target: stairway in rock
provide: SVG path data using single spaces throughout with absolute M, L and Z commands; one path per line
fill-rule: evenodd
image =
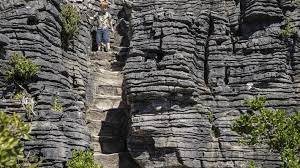
M 122 84 L 123 80 L 122 69 L 124 62 L 121 57 L 125 57 L 124 53 L 127 53 L 127 48 L 118 48 L 117 53 L 115 48 L 113 52 L 92 52 L 90 56 L 90 75 L 91 99 L 88 111 L 87 112 L 87 121 L 92 137 L 92 148 L 93 146 L 95 160 L 106 168 L 127 168 L 135 167 L 131 164 L 131 160 L 126 149 L 126 141 L 128 121 L 127 111 L 126 107 L 122 101 Z

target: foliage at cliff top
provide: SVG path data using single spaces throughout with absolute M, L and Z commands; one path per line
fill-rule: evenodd
M 21 139 L 30 139 L 29 132 L 30 134 L 30 126 L 21 121 L 20 117 L 16 114 L 14 114 L 11 116 L 7 115 L 3 112 L 0 112 L 0 164 L 0 168 L 16 168 L 20 167 L 19 161 L 25 159 L 23 152 L 23 145 L 21 141 Z
M 299 111 L 289 115 L 284 110 L 278 109 L 270 109 L 265 107 L 266 99 L 265 97 L 255 97 L 257 98 L 246 100 L 245 102 L 250 108 L 246 114 L 239 117 L 234 123 L 232 129 L 244 137 L 243 143 L 250 145 L 263 144 L 267 144 L 273 150 L 280 153 L 280 156 L 283 163 L 282 168 L 300 168 L 300 113 Z
M 69 42 L 67 41 L 72 40 L 79 31 L 80 20 L 80 16 L 79 14 L 73 6 L 69 4 L 65 4 L 64 6 L 63 4 L 62 10 L 60 14 L 60 17 L 62 21 L 63 25 L 63 38 L 64 42 Z
M 19 81 L 23 82 L 28 80 L 35 76 L 39 72 L 40 68 L 29 59 L 16 53 L 14 53 L 11 57 L 9 61 L 9 63 L 11 66 L 12 67 L 5 72 L 7 73 L 5 73 L 8 80 L 12 80 Z
M 95 163 L 93 156 L 93 153 L 91 151 L 73 150 L 72 153 L 72 157 L 69 161 L 68 159 L 67 166 L 69 168 L 102 168 L 102 166 Z

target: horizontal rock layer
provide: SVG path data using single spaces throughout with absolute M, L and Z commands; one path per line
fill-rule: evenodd
M 138 0 L 133 2 L 133 7 L 131 23 L 133 31 L 130 49 L 130 53 L 125 66 L 124 75 L 125 90 L 127 101 L 131 108 L 131 128 L 127 142 L 129 150 L 141 167 L 193 167 L 197 168 L 216 167 L 247 167 L 250 160 L 254 160 L 259 165 L 263 167 L 279 167 L 280 163 L 277 154 L 270 152 L 266 146 L 249 147 L 238 144 L 239 136 L 230 129 L 233 120 L 247 110 L 242 100 L 259 95 L 265 95 L 269 101 L 268 106 L 287 109 L 290 113 L 299 107 L 299 80 L 298 59 L 300 55 L 299 48 L 299 7 L 294 3 L 290 1 L 251 0 L 239 1 L 229 0 L 225 1 L 219 0 L 150 0 L 146 1 Z M 289 21 L 294 29 L 294 36 L 288 37 L 282 37 L 281 33 Z M 209 122 L 209 116 L 212 112 L 215 119 Z M 248 88 L 247 84 L 253 84 L 253 88 Z
M 84 112 L 86 99 L 86 91 L 88 71 L 87 65 L 89 48 L 91 39 L 89 28 L 90 26 L 87 20 L 82 19 L 79 34 L 77 38 L 69 49 L 63 50 L 61 38 L 62 23 L 59 15 L 62 5 L 62 1 L 58 0 L 34 0 L 30 1 L 22 0 L 5 0 L 0 2 L 0 34 L 8 39 L 2 38 L 1 43 L 5 43 L 2 47 L 4 51 L 2 55 L 1 59 L 7 60 L 14 53 L 18 53 L 30 59 L 40 67 L 40 71 L 35 79 L 29 82 L 28 87 L 28 91 L 34 99 L 35 104 L 33 116 L 29 119 L 27 115 L 24 116 L 32 127 L 32 132 L 33 140 L 25 143 L 25 151 L 43 158 L 45 162 L 42 167 L 64 167 L 65 163 L 71 156 L 71 149 L 75 148 L 80 149 L 85 149 L 90 147 L 90 133 L 86 125 Z M 9 99 L 13 90 L 13 85 L 6 85 L 4 78 L 2 83 L 0 93 L 3 98 Z M 58 102 L 63 106 L 63 112 L 56 112 L 50 109 L 54 102 L 54 95 L 58 95 Z M 10 109 L 5 108 L 5 112 L 17 112 L 21 114 L 22 110 Z M 4 68 L 1 74 L 5 71 L 6 62 L 0 65 Z
M 142 1 L 113 0 L 110 8 L 120 36 L 113 36 L 113 42 L 118 41 L 119 60 L 127 58 L 127 48 L 130 44 L 129 55 L 125 64 L 122 98 L 130 107 L 131 120 L 126 144 L 124 139 L 127 129 L 126 116 L 115 109 L 108 123 L 116 123 L 113 132 L 121 136 L 121 141 L 112 142 L 107 139 L 100 140 L 99 150 L 104 143 L 107 155 L 97 154 L 98 159 L 112 164 L 117 167 L 120 162 L 132 165 L 131 157 L 142 167 L 193 167 L 197 168 L 220 167 L 247 167 L 249 161 L 253 160 L 263 167 L 280 167 L 278 154 L 271 153 L 266 146 L 249 147 L 240 145 L 237 141 L 240 137 L 230 129 L 233 119 L 245 112 L 246 108 L 241 101 L 257 95 L 266 95 L 269 101 L 268 106 L 287 109 L 291 113 L 299 107 L 299 29 L 299 7 L 293 1 L 265 0 L 246 0 L 242 1 L 232 0 L 152 0 Z M 34 140 L 25 143 L 26 152 L 30 152 L 43 157 L 46 161 L 42 167 L 64 167 L 71 154 L 73 148 L 82 149 L 91 148 L 91 132 L 101 132 L 99 128 L 88 130 L 85 111 L 87 107 L 92 107 L 95 100 L 100 107 L 109 106 L 104 96 L 96 97 L 93 92 L 102 95 L 111 94 L 120 99 L 120 87 L 102 86 L 108 81 L 94 79 L 90 64 L 90 51 L 95 49 L 95 28 L 88 18 L 100 9 L 96 0 L 67 0 L 80 10 L 81 18 L 80 33 L 67 50 L 62 49 L 61 33 L 62 25 L 59 15 L 62 5 L 62 0 L 1 0 L 0 6 L 0 94 L 2 98 L 0 106 L 7 113 L 18 112 L 24 120 L 31 123 Z M 31 59 L 41 67 L 41 72 L 28 86 L 28 90 L 35 100 L 34 115 L 30 119 L 21 103 L 12 99 L 12 91 L 15 87 L 6 81 L 4 73 L 8 66 L 7 61 L 14 51 Z M 58 101 L 63 107 L 63 112 L 55 112 L 51 110 L 55 94 L 59 97 Z M 282 37 L 281 33 L 288 23 L 295 29 L 292 37 Z M 106 55 L 101 55 L 99 62 L 104 69 L 120 70 L 119 65 L 115 67 L 102 60 Z M 91 124 L 107 126 L 108 130 L 114 125 L 96 122 Z M 95 115 L 95 120 L 100 116 L 92 111 L 89 115 Z M 96 82 L 101 86 L 93 90 Z M 208 119 L 213 112 L 214 120 Z M 122 126 L 118 125 L 118 120 L 122 120 Z M 252 89 L 247 86 L 253 84 Z M 127 154 L 128 149 L 131 155 Z
M 0 102 L 0 106 L 5 112 L 9 113 L 16 112 L 21 115 L 22 119 L 27 122 L 32 126 L 32 132 L 33 140 L 25 143 L 25 149 L 26 153 L 34 154 L 44 159 L 43 167 L 65 167 L 66 162 L 71 156 L 71 149 L 87 149 L 92 148 L 91 138 L 94 130 L 88 129 L 86 112 L 94 100 L 99 104 L 109 107 L 111 103 L 104 97 L 93 97 L 93 84 L 100 81 L 104 86 L 106 79 L 93 79 L 94 73 L 91 64 L 90 58 L 92 54 L 91 51 L 95 49 L 95 24 L 88 18 L 99 11 L 99 2 L 95 0 L 29 0 L 1 0 L 0 5 L 0 94 L 2 98 Z M 30 59 L 41 68 L 36 78 L 28 81 L 27 90 L 33 98 L 35 103 L 34 110 L 31 117 L 26 111 L 20 101 L 13 100 L 13 95 L 16 88 L 13 83 L 8 83 L 5 77 L 5 71 L 9 68 L 8 60 L 13 53 L 18 53 Z M 131 6 L 127 2 L 120 0 L 115 0 L 110 6 L 110 11 L 113 16 L 119 36 L 112 35 L 112 41 L 118 41 L 117 45 L 121 47 L 115 49 L 120 56 L 128 54 L 126 48 L 129 44 L 129 38 L 128 36 L 130 9 L 123 6 Z M 80 15 L 80 23 L 79 32 L 74 39 L 66 49 L 62 37 L 62 21 L 60 17 L 60 13 L 62 5 L 68 3 L 76 8 Z M 122 151 L 116 151 L 126 153 L 120 153 L 120 162 L 129 164 L 130 157 L 126 152 L 125 144 L 123 141 L 121 145 Z M 120 99 L 121 88 L 97 88 L 98 94 L 104 94 L 115 89 L 115 93 L 118 100 Z M 54 96 L 58 96 L 58 103 L 62 105 L 64 112 L 57 112 L 50 109 L 54 103 Z M 110 156 L 103 156 L 109 163 Z M 120 77 L 120 83 L 120 87 L 122 83 L 122 77 Z M 122 139 L 126 139 L 126 129 L 125 134 Z M 127 123 L 127 118 L 125 118 L 125 126 Z M 111 67 L 120 69 L 119 66 Z M 96 59 L 102 59 L 103 55 Z M 121 113 L 114 116 L 118 116 L 124 113 Z M 124 131 L 120 129 L 116 131 Z M 128 161 L 124 160 L 128 157 Z

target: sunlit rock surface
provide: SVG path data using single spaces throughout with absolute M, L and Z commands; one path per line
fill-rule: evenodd
M 42 167 L 53 167 L 62 168 L 71 155 L 71 149 L 93 149 L 99 160 L 106 167 L 137 167 L 154 168 L 188 167 L 193 168 L 230 168 L 247 167 L 250 160 L 254 160 L 261 167 L 272 168 L 280 166 L 278 154 L 273 153 L 265 146 L 248 147 L 238 143 L 239 136 L 230 129 L 233 120 L 247 110 L 242 100 L 263 94 L 271 101 L 266 105 L 292 112 L 299 107 L 299 64 L 300 59 L 299 44 L 299 8 L 295 2 L 279 0 L 151 0 L 111 0 L 110 11 L 117 26 L 117 35 L 112 36 L 113 54 L 95 53 L 95 27 L 89 17 L 99 10 L 98 1 L 92 0 L 1 0 L 0 5 L 0 96 L 0 108 L 8 113 L 17 112 L 26 121 L 31 120 L 33 141 L 25 142 L 25 151 L 40 156 L 46 160 Z M 4 73 L 8 66 L 8 59 L 15 52 L 31 59 L 41 67 L 41 73 L 28 84 L 28 92 L 33 96 L 35 104 L 33 119 L 29 119 L 21 103 L 12 99 L 14 86 L 6 81 Z M 79 34 L 68 49 L 63 49 L 61 38 L 62 23 L 59 14 L 63 3 L 72 3 L 81 14 L 81 22 Z M 51 110 L 55 95 L 59 97 L 58 101 L 63 107 L 63 112 L 55 112 Z M 290 37 L 283 37 L 282 33 L 288 22 L 294 30 Z
M 254 160 L 257 164 L 263 167 L 279 167 L 278 155 L 271 153 L 267 147 L 259 146 L 255 148 L 239 145 L 237 134 L 230 129 L 232 120 L 247 110 L 242 100 L 258 95 L 265 95 L 270 101 L 268 106 L 287 109 L 291 112 L 299 107 L 299 70 L 298 60 L 300 55 L 298 47 L 299 21 L 299 7 L 290 1 L 251 0 L 239 1 L 229 0 L 225 1 L 217 0 L 176 0 L 172 1 L 164 0 L 135 0 L 133 4 L 133 9 L 131 23 L 133 31 L 130 54 L 125 66 L 125 89 L 127 101 L 130 106 L 132 120 L 130 133 L 128 137 L 128 148 L 134 158 L 141 167 L 204 167 L 247 167 L 250 160 Z M 281 33 L 288 21 L 293 25 L 294 32 L 290 38 L 282 37 Z M 208 118 L 213 114 L 212 120 Z

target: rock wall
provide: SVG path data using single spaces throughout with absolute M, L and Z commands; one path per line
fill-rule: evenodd
M 158 167 L 233 167 L 247 167 L 249 161 L 253 160 L 263 167 L 280 167 L 278 155 L 270 152 L 266 146 L 253 147 L 241 146 L 238 142 L 238 135 L 230 129 L 233 119 L 245 112 L 246 108 L 243 103 L 244 99 L 259 95 L 266 95 L 269 101 L 268 106 L 287 109 L 290 113 L 299 107 L 299 77 L 298 60 L 300 55 L 299 48 L 299 7 L 294 1 L 272 0 L 173 0 L 137 0 L 133 2 L 133 7 L 131 23 L 133 31 L 129 55 L 124 70 L 124 78 L 126 99 L 131 108 L 131 127 L 127 143 L 129 151 L 140 166 L 149 168 Z M 291 37 L 283 37 L 281 33 L 289 22 L 295 31 Z M 208 119 L 212 112 L 213 120 Z
M 241 101 L 257 95 L 265 95 L 270 100 L 268 106 L 287 109 L 291 113 L 299 107 L 299 68 L 298 64 L 300 56 L 299 47 L 299 8 L 294 1 L 273 0 L 146 0 L 127 1 L 123 0 L 112 0 L 110 9 L 116 23 L 119 35 L 113 36 L 114 48 L 123 59 L 127 57 L 123 73 L 123 101 L 129 105 L 130 127 L 126 144 L 124 144 L 124 133 L 128 130 L 113 130 L 122 134 L 122 152 L 126 152 L 126 157 L 119 157 L 120 161 L 127 157 L 130 162 L 126 147 L 140 167 L 150 168 L 161 167 L 193 167 L 197 168 L 220 167 L 247 167 L 249 161 L 253 160 L 263 167 L 279 167 L 278 154 L 271 153 L 266 146 L 251 147 L 240 145 L 237 141 L 239 136 L 230 129 L 233 119 L 245 112 L 246 108 Z M 34 140 L 25 143 L 26 151 L 43 157 L 46 161 L 42 167 L 65 167 L 65 162 L 69 158 L 73 148 L 82 149 L 91 148 L 91 133 L 86 124 L 86 111 L 95 99 L 93 91 L 94 83 L 90 62 L 91 50 L 95 50 L 95 33 L 93 24 L 87 17 L 99 10 L 97 0 L 71 0 L 65 1 L 76 6 L 81 15 L 81 25 L 78 37 L 67 50 L 62 49 L 61 35 L 62 25 L 59 15 L 63 2 L 62 0 L 1 0 L 0 5 L 0 96 L 0 108 L 8 113 L 17 112 L 28 122 L 28 118 L 21 103 L 12 99 L 14 86 L 6 81 L 4 75 L 9 57 L 15 52 L 31 59 L 42 68 L 36 79 L 32 80 L 28 86 L 28 90 L 35 100 L 34 115 L 31 122 L 33 128 L 32 133 Z M 63 113 L 50 111 L 55 94 L 59 97 L 59 101 L 63 106 Z M 283 37 L 281 33 L 288 23 L 295 29 L 291 37 Z M 110 122 L 118 123 L 119 118 Z M 128 56 L 127 47 L 131 48 Z M 114 147 L 113 143 L 109 142 L 110 147 Z M 106 142 L 100 140 L 100 145 Z M 119 113 L 110 118 L 115 118 Z
M 93 35 L 93 24 L 88 18 L 88 12 L 94 12 L 99 10 L 98 2 L 89 0 L 83 1 L 41 0 L 1 0 L 0 5 L 0 54 L 1 58 L 0 63 L 1 70 L 0 75 L 0 94 L 2 98 L 0 105 L 3 110 L 8 113 L 17 112 L 27 121 L 32 125 L 32 131 L 33 141 L 25 142 L 25 151 L 40 156 L 45 160 L 43 167 L 64 167 L 66 161 L 71 155 L 71 149 L 75 148 L 80 149 L 90 148 L 90 132 L 86 126 L 85 113 L 87 107 L 89 103 L 89 88 L 90 84 L 89 77 L 90 71 L 89 66 L 89 54 L 92 48 Z M 14 85 L 5 81 L 4 73 L 7 68 L 7 61 L 11 55 L 16 52 L 32 60 L 40 66 L 41 70 L 36 79 L 32 80 L 28 86 L 28 90 L 35 102 L 34 115 L 31 123 L 26 117 L 26 113 L 19 101 L 12 100 Z M 81 23 L 79 33 L 77 37 L 68 49 L 63 49 L 61 38 L 62 23 L 59 14 L 61 8 L 64 3 L 70 3 L 77 8 L 81 16 Z M 58 96 L 58 101 L 63 107 L 63 112 L 55 112 L 50 109 L 53 103 L 55 94 Z M 114 18 L 117 18 L 118 11 L 122 9 L 122 3 L 112 5 Z
M 95 23 L 88 18 L 99 11 L 99 2 L 95 0 L 84 0 L 80 1 L 74 0 L 2 0 L 0 4 L 0 96 L 1 94 L 0 107 L 7 113 L 16 112 L 22 116 L 23 120 L 32 125 L 32 131 L 33 141 L 25 141 L 25 153 L 43 158 L 44 162 L 42 167 L 65 167 L 66 161 L 70 158 L 72 149 L 84 149 L 93 148 L 91 141 L 91 134 L 93 130 L 89 129 L 87 125 L 87 121 L 86 112 L 94 100 L 93 93 L 93 84 L 98 80 L 103 79 L 92 80 L 94 73 L 90 58 L 92 54 L 91 51 L 95 49 Z M 13 96 L 16 86 L 5 79 L 5 72 L 8 67 L 8 60 L 13 53 L 18 53 L 30 59 L 40 67 L 40 71 L 35 79 L 28 81 L 29 84 L 27 89 L 35 101 L 33 117 L 29 118 L 27 113 L 20 101 L 13 100 Z M 127 51 L 122 48 L 129 45 L 129 39 L 128 35 L 130 10 L 124 7 L 129 5 L 123 1 L 117 0 L 110 3 L 110 11 L 117 25 L 118 34 L 112 37 L 112 41 L 116 47 L 114 50 L 120 55 L 126 55 Z M 70 44 L 68 48 L 65 48 L 62 40 L 62 22 L 59 16 L 63 4 L 67 3 L 71 4 L 76 8 L 79 13 L 81 18 L 79 32 L 75 39 Z M 54 102 L 54 96 L 58 96 L 58 102 L 63 108 L 63 112 L 56 112 L 50 109 Z M 100 55 L 99 59 L 104 55 Z M 122 81 L 122 77 L 118 80 Z
M 86 20 L 82 20 L 78 37 L 67 51 L 62 49 L 61 34 L 62 25 L 59 16 L 62 4 L 61 0 L 34 0 L 30 1 L 20 0 L 4 0 L 0 2 L 0 34 L 5 36 L 9 39 L 6 46 L 4 47 L 5 53 L 1 60 L 1 66 L 5 66 L 6 60 L 15 52 L 33 60 L 39 66 L 41 70 L 36 79 L 32 80 L 28 86 L 28 90 L 35 102 L 34 115 L 31 121 L 33 141 L 25 142 L 25 150 L 30 153 L 42 157 L 46 162 L 42 167 L 63 167 L 66 161 L 70 156 L 72 148 L 84 149 L 89 147 L 90 137 L 90 133 L 85 124 L 84 115 L 86 91 L 88 71 L 87 63 L 88 59 L 87 55 L 89 49 L 91 38 L 88 24 Z M 1 104 L 10 100 L 12 94 L 10 84 L 5 83 L 1 83 L 1 95 L 4 99 Z M 55 94 L 58 96 L 58 101 L 63 107 L 63 112 L 55 112 L 50 109 L 53 103 Z M 6 107 L 6 112 L 12 112 L 17 110 Z M 1 80 L 4 79 L 2 75 Z

